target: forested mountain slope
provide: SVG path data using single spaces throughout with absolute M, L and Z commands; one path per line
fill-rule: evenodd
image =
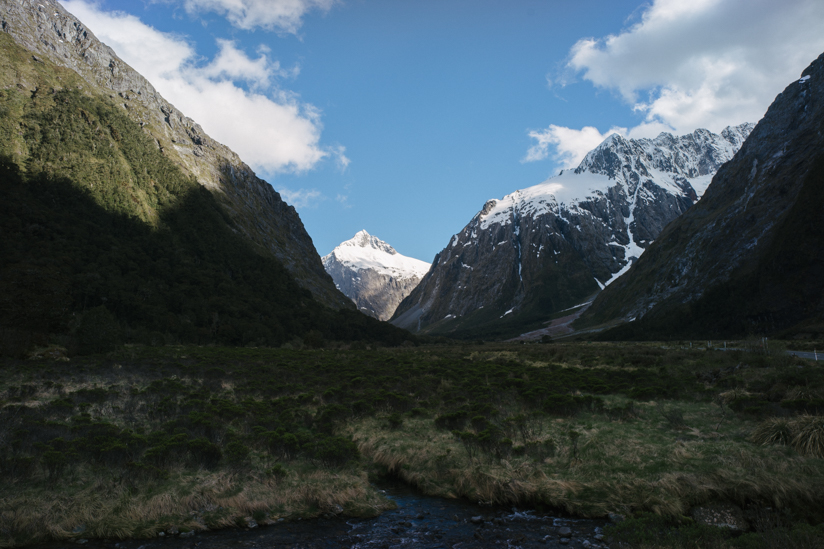
M 92 31 L 54 0 L 0 0 L 0 30 L 31 53 L 23 56 L 28 63 L 51 63 L 57 67 L 70 69 L 83 80 L 74 86 L 98 97 L 108 99 L 147 134 L 161 152 L 187 176 L 209 189 L 217 202 L 233 222 L 233 230 L 251 242 L 259 253 L 275 257 L 292 273 L 299 285 L 310 290 L 318 301 L 332 307 L 351 307 L 351 303 L 338 291 L 324 270 L 319 256 L 296 211 L 282 200 L 269 184 L 262 180 L 229 148 L 209 137 L 199 125 L 162 97 L 148 81 L 117 56 L 115 52 L 96 38 Z M 3 88 L 18 87 L 21 91 L 42 94 L 52 87 L 60 89 L 63 85 L 59 80 L 45 87 L 27 71 L 3 73 Z M 60 159 L 50 159 L 54 170 L 61 170 Z M 14 154 L 26 151 L 18 141 Z
M 301 339 L 316 345 L 326 339 L 401 342 L 409 335 L 350 309 L 334 310 L 321 305 L 275 256 L 264 252 L 242 232 L 236 220 L 216 196 L 159 149 L 155 140 L 127 115 L 123 107 L 69 69 L 55 65 L 16 44 L 7 33 L 0 33 L 0 286 L 0 351 L 14 356 L 37 344 L 58 343 L 82 351 L 103 350 L 120 341 L 151 343 L 175 342 L 274 345 Z

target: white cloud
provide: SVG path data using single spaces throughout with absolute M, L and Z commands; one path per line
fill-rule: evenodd
M 226 17 L 231 24 L 239 28 L 250 30 L 258 27 L 290 33 L 296 33 L 302 24 L 302 17 L 312 9 L 328 11 L 338 0 L 184 0 L 184 6 L 188 13 L 207 12 L 215 12 Z
M 348 201 L 349 196 L 345 195 L 338 193 L 335 200 L 339 202 L 344 209 L 348 209 L 352 207 L 352 205 L 348 203 Z
M 345 154 L 346 147 L 339 145 L 330 148 L 330 153 L 334 155 L 338 169 L 342 172 L 345 172 L 351 162 L 351 161 Z
M 326 199 L 326 197 L 319 191 L 315 189 L 305 189 L 291 190 L 287 188 L 277 189 L 283 199 L 288 203 L 292 205 L 296 208 L 304 208 L 316 206 L 318 202 Z
M 273 76 L 287 76 L 287 71 L 281 70 L 279 63 L 275 61 L 270 63 L 265 53 L 261 53 L 257 59 L 251 59 L 241 50 L 237 48 L 235 42 L 223 39 L 218 39 L 219 52 L 211 62 L 201 70 L 202 75 L 214 80 L 223 80 L 244 81 L 254 88 L 269 88 Z
M 265 51 L 260 51 L 258 58 L 251 58 L 231 41 L 218 39 L 219 53 L 207 64 L 200 63 L 195 48 L 182 37 L 161 32 L 145 24 L 136 17 L 122 12 L 107 12 L 85 0 L 63 0 L 63 5 L 93 31 L 99 39 L 114 49 L 120 57 L 149 80 L 160 93 L 186 115 L 197 121 L 209 135 L 233 149 L 253 168 L 271 173 L 306 171 L 332 153 L 339 161 L 340 155 L 325 150 L 319 143 L 322 126 L 319 111 L 311 105 L 301 102 L 294 93 L 270 87 L 276 79 L 290 74 L 268 58 Z M 238 82 L 247 82 L 251 92 L 239 86 Z
M 522 162 L 529 162 L 543 160 L 550 156 L 550 148 L 553 148 L 552 158 L 560 168 L 567 169 L 577 167 L 588 152 L 595 148 L 609 136 L 616 133 L 622 136 L 630 138 L 652 138 L 663 132 L 669 132 L 673 129 L 660 123 L 651 122 L 642 124 L 631 129 L 620 127 L 613 127 L 602 134 L 597 128 L 590 126 L 585 127 L 579 130 L 555 125 L 551 125 L 546 129 L 538 131 L 530 131 L 528 135 L 538 142 L 529 148 Z
M 717 132 L 729 125 L 758 121 L 776 96 L 811 62 L 824 50 L 824 3 L 819 0 L 697 0 L 655 0 L 642 13 L 640 21 L 618 34 L 580 40 L 571 49 L 567 70 L 580 75 L 597 87 L 616 91 L 636 112 L 645 113 L 645 122 L 628 133 L 650 137 L 664 129 L 680 135 L 703 127 Z M 598 132 L 593 127 L 580 130 L 551 126 L 541 132 L 529 133 L 538 141 L 525 159 L 539 158 L 545 146 L 556 145 L 559 157 L 570 158 L 586 135 L 592 137 Z M 552 79 L 563 85 L 569 83 L 569 74 Z
M 603 135 L 594 127 L 589 126 L 579 130 L 554 125 L 550 125 L 547 129 L 540 131 L 530 131 L 528 136 L 538 141 L 528 151 L 522 162 L 531 162 L 546 159 L 550 154 L 549 148 L 554 145 L 555 151 L 553 158 L 559 166 L 565 169 L 576 167 L 587 153 L 604 140 L 609 135 L 616 132 L 626 136 L 627 128 L 613 128 Z

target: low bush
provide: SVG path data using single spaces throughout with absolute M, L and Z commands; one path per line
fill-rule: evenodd
M 446 413 L 435 418 L 435 425 L 438 429 L 451 431 L 460 430 L 465 426 L 468 420 L 468 413 L 465 411 L 458 411 L 454 412 Z
M 357 458 L 359 454 L 356 446 L 354 442 L 347 438 L 338 436 L 323 438 L 307 445 L 305 449 L 310 457 L 318 460 L 326 466 L 331 467 L 342 466 L 352 460 Z

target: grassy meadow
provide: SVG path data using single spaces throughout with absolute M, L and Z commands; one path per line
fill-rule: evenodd
M 0 388 L 0 547 L 19 546 L 51 540 L 113 539 L 276 522 L 334 514 L 371 517 L 392 506 L 369 481 L 384 475 L 396 476 L 428 494 L 492 504 L 515 504 L 587 517 L 627 516 L 609 535 L 633 547 L 655 547 L 657 542 L 641 535 L 650 525 L 677 536 L 662 546 L 777 547 L 794 536 L 809 540 L 796 546 L 821 547 L 824 541 L 824 446 L 824 369 L 814 362 L 778 353 L 766 354 L 757 349 L 721 352 L 701 343 L 652 344 L 577 343 L 559 344 L 502 344 L 372 348 L 297 349 L 127 346 L 107 354 L 66 359 L 59 353 L 40 352 L 31 360 L 4 360 Z M 755 531 L 736 537 L 717 529 L 695 525 L 689 517 L 691 508 L 716 502 L 739 505 Z

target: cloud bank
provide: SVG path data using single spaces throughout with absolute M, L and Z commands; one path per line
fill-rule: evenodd
M 193 14 L 200 12 L 214 12 L 225 17 L 233 25 L 241 29 L 250 30 L 261 28 L 295 34 L 301 25 L 303 16 L 311 10 L 316 9 L 327 12 L 338 0 L 184 0 L 183 4 L 187 12 Z
M 297 95 L 277 87 L 278 80 L 295 75 L 297 69 L 285 70 L 262 49 L 256 57 L 250 57 L 231 40 L 217 39 L 219 50 L 213 59 L 204 64 L 191 44 L 182 37 L 161 32 L 143 23 L 138 17 L 122 12 L 108 12 L 85 0 L 63 0 L 63 5 L 93 31 L 99 39 L 114 49 L 121 58 L 149 80 L 160 93 L 184 113 L 198 122 L 209 135 L 233 149 L 254 169 L 272 174 L 287 172 L 302 172 L 313 168 L 326 157 L 334 157 L 338 163 L 349 164 L 342 147 L 327 149 L 319 145 L 322 126 L 318 109 L 301 101 Z M 248 0 L 199 2 L 191 0 L 192 4 L 235 6 L 239 14 L 253 14 L 263 5 L 306 4 L 298 1 L 253 2 Z
M 644 114 L 644 122 L 625 133 L 632 137 L 653 137 L 662 131 L 684 134 L 701 127 L 717 132 L 729 125 L 758 121 L 776 96 L 811 62 L 824 50 L 824 3 L 819 0 L 691 0 L 655 0 L 642 14 L 640 21 L 621 33 L 601 38 L 582 38 L 571 48 L 566 70 L 599 88 L 614 91 L 635 111 Z M 550 156 L 550 147 L 555 146 L 554 160 L 567 166 L 574 165 L 612 131 L 602 134 L 592 126 L 578 130 L 550 125 L 547 129 L 528 133 L 537 142 L 528 152 L 523 161 L 541 160 Z

